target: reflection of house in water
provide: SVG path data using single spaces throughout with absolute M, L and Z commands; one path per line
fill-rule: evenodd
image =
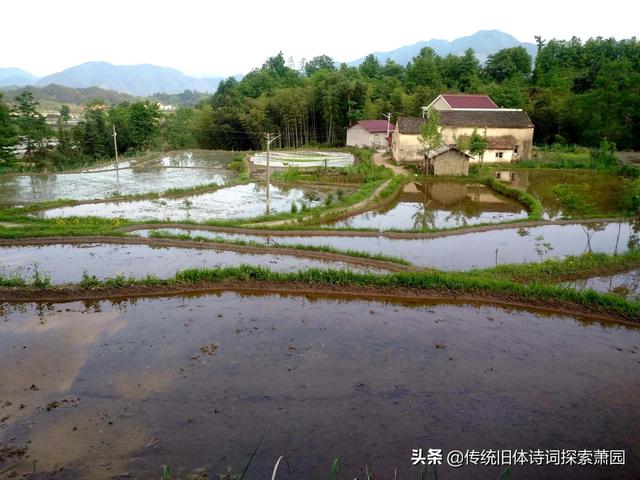
M 527 170 L 520 170 L 516 171 L 508 170 L 499 170 L 494 172 L 495 178 L 500 181 L 507 182 L 513 187 L 523 191 L 528 191 L 529 185 L 529 176 L 530 172 Z
M 399 199 L 400 202 L 411 202 L 424 203 L 429 209 L 448 211 L 462 210 L 467 213 L 476 212 L 520 212 L 523 208 L 518 202 L 498 194 L 489 188 L 481 184 L 470 184 L 459 182 L 445 182 L 439 181 L 421 183 L 413 182 L 406 185 Z

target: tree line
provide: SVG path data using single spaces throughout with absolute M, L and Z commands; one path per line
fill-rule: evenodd
M 424 48 L 405 66 L 389 61 L 382 63 L 371 54 L 358 67 L 337 64 L 330 56 L 320 55 L 297 67 L 286 61 L 280 52 L 239 80 L 230 78 L 221 82 L 214 94 L 201 100 L 193 107 L 182 107 L 167 114 L 160 113 L 153 102 L 129 102 L 109 107 L 96 101 L 85 106 L 84 119 L 77 127 L 59 129 L 68 133 L 57 146 L 58 151 L 95 158 L 109 155 L 111 125 L 116 125 L 120 150 L 124 152 L 152 148 L 261 149 L 265 131 L 280 135 L 277 147 L 299 147 L 305 145 L 343 145 L 347 128 L 359 119 L 381 118 L 382 113 L 392 112 L 393 116 L 420 116 L 422 108 L 443 92 L 489 94 L 500 107 L 524 108 L 535 123 L 535 141 L 539 144 L 574 144 L 596 147 L 606 138 L 620 149 L 640 149 L 640 44 L 637 39 L 622 40 L 595 38 L 584 42 L 579 39 L 545 41 L 537 36 L 538 50 L 535 62 L 523 47 L 508 48 L 489 56 L 483 66 L 470 48 L 462 55 L 439 56 L 430 48 Z M 34 148 L 43 124 L 30 108 L 27 91 L 18 98 L 13 113 L 0 101 L 0 155 L 7 156 L 13 138 L 31 138 L 29 132 L 36 132 Z

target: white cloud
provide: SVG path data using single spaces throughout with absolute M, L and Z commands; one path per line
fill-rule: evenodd
M 173 67 L 192 75 L 228 75 L 245 72 L 260 65 L 269 56 L 282 50 L 286 57 L 292 56 L 297 60 L 325 53 L 340 61 L 352 60 L 373 51 L 394 49 L 400 46 L 434 38 L 452 39 L 484 29 L 499 29 L 513 35 L 522 41 L 534 41 L 534 35 L 561 38 L 598 36 L 628 38 L 635 34 L 638 9 L 632 3 L 612 0 L 604 6 L 547 0 L 525 3 L 507 2 L 498 0 L 446 2 L 432 2 L 424 0 L 389 1 L 371 0 L 365 2 L 329 0 L 321 2 L 280 1 L 114 0 L 107 1 L 51 0 L 23 0 L 2 5 L 2 39 L 14 39 L 0 51 L 0 66 L 17 66 L 38 75 L 46 75 L 82 62 L 98 60 L 121 64 L 149 63 Z

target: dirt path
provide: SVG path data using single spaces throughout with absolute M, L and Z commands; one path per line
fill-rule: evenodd
M 181 294 L 204 294 L 228 291 L 255 294 L 264 294 L 303 295 L 315 298 L 347 299 L 351 300 L 364 299 L 402 303 L 421 304 L 432 302 L 458 304 L 495 305 L 508 308 L 521 308 L 554 315 L 567 315 L 588 320 L 615 322 L 638 327 L 640 320 L 634 317 L 590 306 L 569 302 L 561 302 L 552 299 L 544 300 L 486 293 L 481 291 L 469 292 L 461 292 L 442 289 L 411 289 L 407 288 L 346 285 L 321 285 L 293 282 L 283 282 L 244 280 L 225 280 L 217 283 L 183 284 L 156 286 L 137 285 L 139 286 L 85 289 L 72 285 L 42 289 L 19 287 L 0 287 L 0 301 L 13 302 L 58 302 L 123 299 L 141 297 L 166 296 Z
M 412 176 L 412 174 L 401 166 L 393 164 L 389 159 L 384 156 L 386 152 L 382 151 L 379 151 L 375 153 L 374 152 L 373 161 L 375 165 L 380 165 L 391 169 L 397 176 L 398 174 Z
M 147 245 L 157 247 L 171 247 L 230 251 L 249 254 L 269 254 L 290 256 L 332 262 L 341 262 L 357 266 L 390 272 L 417 271 L 416 267 L 401 264 L 392 262 L 327 252 L 281 247 L 239 245 L 223 243 L 155 238 L 133 237 L 99 236 L 80 236 L 76 237 L 42 237 L 15 239 L 0 239 L 0 247 L 15 246 L 38 246 L 63 244 L 68 245 L 93 244 Z
M 236 227 L 225 227 L 196 224 L 172 223 L 142 223 L 126 227 L 119 231 L 124 232 L 131 232 L 144 229 L 164 229 L 171 228 L 189 230 L 195 230 L 252 235 L 259 235 L 267 237 L 286 237 L 293 236 L 306 237 L 313 236 L 364 237 L 382 237 L 394 239 L 428 239 L 508 229 L 528 228 L 552 225 L 588 225 L 598 223 L 612 223 L 629 221 L 627 218 L 609 218 L 574 220 L 548 220 L 526 221 L 510 223 L 502 223 L 429 232 L 403 232 L 364 230 L 334 230 L 328 229 L 272 230 L 264 228 Z M 253 224 L 257 227 L 261 227 L 265 224 Z

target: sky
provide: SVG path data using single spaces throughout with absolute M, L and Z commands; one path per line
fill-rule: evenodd
M 338 61 L 350 61 L 375 51 L 386 51 L 432 38 L 450 40 L 486 29 L 499 29 L 523 41 L 534 42 L 534 37 L 568 39 L 575 35 L 584 39 L 594 36 L 628 38 L 638 34 L 637 21 L 640 5 L 628 0 L 608 0 L 605 5 L 552 0 L 521 2 L 496 0 L 443 2 L 403 0 L 390 1 L 324 0 L 313 2 L 298 1 L 196 0 L 108 0 L 10 0 L 2 4 L 0 67 L 19 67 L 40 77 L 88 61 L 105 61 L 117 64 L 135 64 L 146 63 L 175 68 L 189 75 L 202 76 L 226 76 L 244 73 L 262 64 L 266 58 L 280 51 L 297 62 L 325 53 Z

